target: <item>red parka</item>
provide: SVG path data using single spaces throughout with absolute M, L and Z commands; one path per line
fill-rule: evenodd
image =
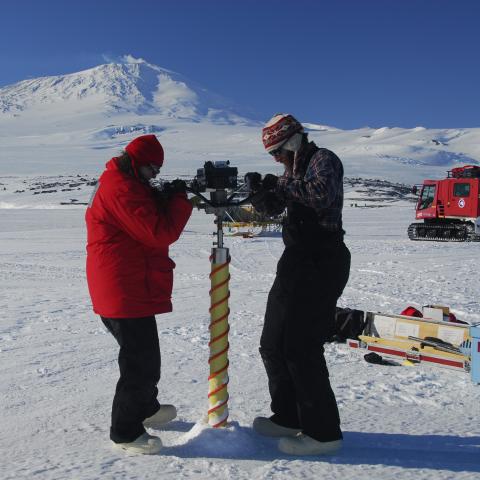
M 185 194 L 175 194 L 165 207 L 160 208 L 154 198 L 151 187 L 138 179 L 119 170 L 114 157 L 106 165 L 106 169 L 100 178 L 86 213 L 87 237 L 87 259 L 86 266 L 88 286 L 95 313 L 108 318 L 128 318 L 143 317 L 172 311 L 171 296 L 175 263 L 168 257 L 168 249 L 180 236 L 192 212 L 192 207 Z

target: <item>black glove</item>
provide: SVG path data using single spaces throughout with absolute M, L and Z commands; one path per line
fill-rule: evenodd
M 266 174 L 263 179 L 262 184 L 263 188 L 266 190 L 273 190 L 276 188 L 278 181 L 278 177 L 272 174 Z
M 155 199 L 161 204 L 169 200 L 174 194 L 179 193 L 186 193 L 186 184 L 184 180 L 177 179 L 170 182 L 163 182 L 160 188 L 154 188 L 153 191 Z
M 247 174 L 246 172 L 244 179 L 247 186 L 247 188 L 250 192 L 254 193 L 258 191 L 262 188 L 262 181 L 260 173 L 256 172 L 248 172 Z
M 171 187 L 174 193 L 185 193 L 187 187 L 186 182 L 180 179 L 176 179 L 171 182 Z

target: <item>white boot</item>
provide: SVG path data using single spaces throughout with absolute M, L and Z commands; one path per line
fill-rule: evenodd
M 256 417 L 253 422 L 253 429 L 258 433 L 265 436 L 274 437 L 294 436 L 301 432 L 301 429 L 291 428 L 282 426 L 275 423 L 269 418 L 265 417 Z
M 138 454 L 155 454 L 159 452 L 162 447 L 162 443 L 160 438 L 152 436 L 147 433 L 143 433 L 140 437 L 131 442 L 125 443 L 114 443 L 114 448 L 118 450 L 123 450 L 129 453 Z
M 176 407 L 172 405 L 167 404 L 165 405 L 161 405 L 159 410 L 153 415 L 144 420 L 143 424 L 145 428 L 150 428 L 157 429 L 174 419 L 177 415 Z
M 330 441 L 323 442 L 314 439 L 304 434 L 301 433 L 294 437 L 284 438 L 280 439 L 278 446 L 279 450 L 286 454 L 295 455 L 332 455 L 338 452 L 342 446 L 342 440 Z

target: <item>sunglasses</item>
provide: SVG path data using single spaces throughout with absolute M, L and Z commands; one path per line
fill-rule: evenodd
M 150 168 L 156 173 L 154 174 L 158 174 L 160 171 L 160 169 L 161 167 L 157 165 L 153 164 L 149 164 Z
M 273 157 L 277 157 L 283 154 L 283 148 L 281 147 L 278 148 L 269 152 Z

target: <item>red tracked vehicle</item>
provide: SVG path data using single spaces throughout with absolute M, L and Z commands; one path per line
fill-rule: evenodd
M 424 222 L 412 223 L 408 228 L 408 235 L 411 240 L 434 241 L 454 241 L 458 242 L 471 241 L 480 241 L 480 166 L 467 165 L 462 167 L 455 168 L 448 172 L 447 178 L 440 180 L 424 180 L 420 190 L 416 208 L 416 219 Z

